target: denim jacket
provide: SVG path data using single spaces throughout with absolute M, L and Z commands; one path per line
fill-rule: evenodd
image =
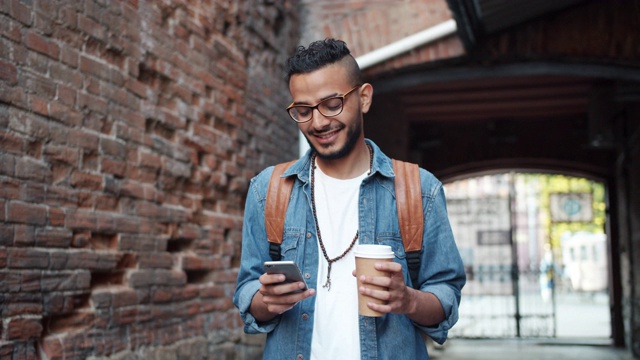
M 425 219 L 420 271 L 418 279 L 420 291 L 431 292 L 440 300 L 446 319 L 436 326 L 426 327 L 414 323 L 405 315 L 388 313 L 379 318 L 359 316 L 361 359 L 429 359 L 421 332 L 442 344 L 446 340 L 448 331 L 457 321 L 461 290 L 466 281 L 463 265 L 448 220 L 442 183 L 426 170 L 420 169 L 424 219 Z M 270 259 L 264 219 L 264 209 L 268 184 L 273 167 L 269 167 L 252 179 L 247 195 L 242 236 L 242 254 L 236 289 L 233 300 L 240 312 L 246 334 L 268 333 L 264 353 L 264 359 L 310 359 L 315 298 L 313 296 L 298 303 L 291 309 L 268 322 L 260 323 L 249 313 L 251 301 L 260 286 L 258 279 L 263 273 L 263 262 Z M 395 254 L 395 261 L 402 264 L 406 285 L 411 286 L 396 210 L 393 169 L 391 160 L 370 140 L 365 140 L 372 146 L 374 153 L 372 173 L 361 183 L 359 201 L 359 244 L 377 243 L 391 246 Z M 308 284 L 317 284 L 318 254 L 318 239 L 311 209 L 309 172 L 310 151 L 286 171 L 282 176 L 296 176 L 286 216 L 283 240 L 281 248 L 282 260 L 293 260 L 299 265 Z

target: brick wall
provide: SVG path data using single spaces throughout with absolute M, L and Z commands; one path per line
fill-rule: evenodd
M 296 141 L 276 141 L 298 138 L 283 110 L 289 94 L 282 78 L 282 64 L 297 42 L 297 14 L 289 0 L 263 1 L 181 0 L 1 0 L 0 5 L 0 314 L 0 359 L 79 359 L 117 356 L 123 358 L 225 358 L 249 356 L 254 349 L 237 345 L 243 341 L 241 322 L 231 301 L 239 258 L 244 198 L 249 179 L 266 165 L 296 156 Z
M 445 0 L 398 0 L 394 1 L 376 0 L 346 0 L 342 1 L 320 0 L 304 0 L 306 11 L 302 12 L 302 28 L 301 43 L 305 45 L 314 40 L 332 37 L 345 40 L 355 58 L 451 19 L 452 15 Z M 365 75 L 377 75 L 412 65 L 464 55 L 462 43 L 457 36 L 451 36 L 425 47 L 421 47 L 366 70 Z

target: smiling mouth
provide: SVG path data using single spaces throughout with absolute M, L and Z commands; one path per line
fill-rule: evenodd
M 343 127 L 336 127 L 338 128 L 334 128 L 322 131 L 316 131 L 312 133 L 313 136 L 321 140 L 330 138 L 338 133 L 342 128 Z

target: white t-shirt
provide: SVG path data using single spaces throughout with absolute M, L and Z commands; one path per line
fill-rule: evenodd
M 351 273 L 355 268 L 355 258 L 352 249 L 341 259 L 333 263 L 330 275 L 331 283 L 330 291 L 324 287 L 327 277 L 328 264 L 318 243 L 319 265 L 315 301 L 315 311 L 311 350 L 311 360 L 332 359 L 360 359 L 357 287 L 357 280 Z M 323 243 L 330 259 L 340 256 L 351 244 L 358 228 L 358 202 L 360 185 L 367 173 L 352 179 L 342 180 L 329 177 L 316 166 L 314 190 L 316 213 Z

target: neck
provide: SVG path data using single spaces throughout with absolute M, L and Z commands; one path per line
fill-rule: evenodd
M 367 171 L 370 171 L 371 157 L 373 156 L 366 143 L 363 141 L 354 147 L 353 151 L 344 157 L 337 159 L 323 159 L 319 157 L 316 157 L 317 164 L 325 175 L 338 179 L 350 179 L 358 176 Z

